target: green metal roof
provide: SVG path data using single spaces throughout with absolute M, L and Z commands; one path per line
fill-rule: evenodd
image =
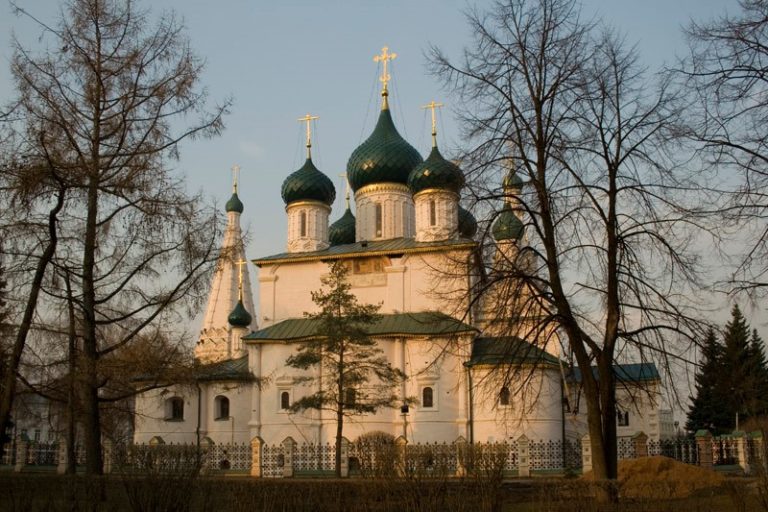
M 368 327 L 368 333 L 372 336 L 382 337 L 391 336 L 449 335 L 474 332 L 475 328 L 440 312 L 419 312 L 417 313 L 404 313 L 381 315 L 379 320 Z M 243 338 L 244 340 L 257 341 L 269 341 L 273 340 L 286 341 L 301 341 L 315 338 L 319 323 L 316 319 L 302 318 L 284 320 L 266 328 L 251 333 Z
M 418 242 L 411 238 L 397 238 L 385 240 L 364 242 L 360 241 L 355 243 L 332 246 L 327 249 L 320 251 L 297 253 L 282 253 L 252 260 L 255 265 L 259 266 L 289 262 L 296 262 L 340 259 L 359 256 L 393 255 L 398 254 L 435 252 L 443 250 L 473 249 L 477 244 L 473 240 L 461 239 L 432 242 Z
M 229 324 L 233 326 L 244 327 L 250 325 L 252 321 L 252 317 L 250 313 L 246 310 L 241 300 L 239 300 L 232 312 L 229 314 L 228 319 Z
M 459 205 L 458 212 L 458 227 L 459 235 L 464 238 L 471 239 L 474 237 L 477 232 L 478 227 L 477 222 L 473 214 Z
M 524 232 L 524 226 L 522 222 L 511 208 L 509 204 L 505 204 L 503 209 L 498 216 L 492 227 L 492 234 L 495 240 L 499 241 L 504 240 L 520 240 Z
M 356 220 L 349 207 L 348 206 L 343 215 L 329 227 L 329 241 L 332 246 L 347 244 L 352 244 L 355 242 L 356 234 Z
M 242 214 L 244 209 L 244 207 L 236 192 L 235 191 L 225 205 L 225 210 L 228 212 L 236 212 Z
M 416 165 L 422 162 L 422 158 L 416 149 L 403 139 L 394 125 L 389 108 L 383 108 L 375 128 L 369 138 L 356 148 L 350 157 L 347 166 L 347 175 L 351 187 L 355 192 L 367 184 L 389 182 L 406 184 L 410 173 Z
M 442 189 L 451 191 L 458 194 L 465 183 L 464 175 L 458 166 L 447 160 L 441 155 L 437 147 L 434 146 L 428 158 L 422 163 L 416 166 L 411 172 L 408 178 L 408 185 L 412 193 L 415 194 L 423 190 L 430 189 Z
M 297 201 L 314 200 L 320 201 L 330 206 L 335 199 L 335 188 L 331 180 L 324 174 L 317 169 L 310 158 L 307 158 L 304 165 L 298 170 L 287 177 L 283 183 L 281 190 L 281 194 L 284 201 L 287 204 Z
M 248 358 L 246 356 L 236 359 L 231 359 L 209 364 L 199 366 L 196 370 L 196 381 L 202 381 L 233 380 L 252 380 L 253 376 L 248 369 Z
M 534 345 L 517 337 L 511 336 L 507 337 L 484 337 L 476 338 L 473 342 L 470 360 L 464 364 L 467 366 L 511 364 L 539 364 L 558 365 L 559 361 L 557 357 Z
M 646 382 L 660 380 L 661 377 L 655 363 L 632 363 L 630 364 L 616 364 L 613 366 L 616 379 L 620 382 Z M 572 376 L 575 382 L 581 382 L 582 378 L 582 374 L 580 368 L 574 368 Z M 598 368 L 594 365 L 592 368 L 593 375 L 597 376 Z

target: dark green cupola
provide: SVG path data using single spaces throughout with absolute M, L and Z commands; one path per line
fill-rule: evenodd
M 242 302 L 242 299 L 239 299 L 235 307 L 229 315 L 228 320 L 229 324 L 235 327 L 246 327 L 250 325 L 252 321 L 252 317 L 250 313 L 246 310 Z
M 465 184 L 464 176 L 461 170 L 458 166 L 447 160 L 441 155 L 436 145 L 433 145 L 431 153 L 425 161 L 415 167 L 410 174 L 408 180 L 408 185 L 412 193 L 415 194 L 423 190 L 430 189 L 437 189 L 448 190 L 457 194 Z
M 496 241 L 518 241 L 523 237 L 524 229 L 524 225 L 515 212 L 509 204 L 505 204 L 504 208 L 502 209 L 492 227 L 492 235 Z
M 296 201 L 316 200 L 330 206 L 335 199 L 336 195 L 335 189 L 332 181 L 315 167 L 309 156 L 303 166 L 298 170 L 288 176 L 284 181 L 281 190 L 281 194 L 286 205 Z
M 331 246 L 334 246 L 354 243 L 356 240 L 356 233 L 355 229 L 356 225 L 356 220 L 348 205 L 344 214 L 329 227 L 329 241 Z
M 234 191 L 231 197 L 227 202 L 225 206 L 226 212 L 235 212 L 241 214 L 243 213 L 244 208 L 243 204 L 239 198 L 237 193 L 238 192 Z
M 505 177 L 502 183 L 502 186 L 505 190 L 510 188 L 515 189 L 521 189 L 524 184 L 524 182 L 515 169 L 511 169 Z
M 474 237 L 478 228 L 477 222 L 473 214 L 459 205 L 458 212 L 458 231 L 460 237 L 470 239 Z
M 379 119 L 373 132 L 361 145 L 354 150 L 348 161 L 347 168 L 347 175 L 352 190 L 356 191 L 369 184 L 385 182 L 407 184 L 410 172 L 423 161 L 417 150 L 401 137 L 393 123 L 390 111 L 385 104 L 380 113 Z

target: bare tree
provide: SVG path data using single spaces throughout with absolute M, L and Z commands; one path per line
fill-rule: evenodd
M 736 255 L 739 261 L 729 281 L 734 290 L 758 293 L 768 290 L 768 173 L 768 134 L 765 129 L 768 117 L 768 0 L 740 0 L 741 12 L 734 16 L 725 16 L 708 23 L 692 22 L 686 31 L 691 51 L 674 73 L 682 82 L 682 87 L 692 98 L 688 136 L 698 143 L 702 162 L 716 173 L 722 173 L 725 183 L 711 190 L 726 200 L 713 209 L 735 228 L 740 239 L 737 245 L 746 249 Z
M 497 314 L 513 320 L 501 328 L 537 347 L 543 338 L 563 337 L 582 375 L 594 469 L 597 479 L 617 478 L 616 427 L 616 377 L 613 367 L 622 351 L 663 362 L 676 355 L 674 340 L 692 341 L 696 327 L 683 294 L 695 286 L 695 261 L 687 255 L 690 234 L 684 208 L 689 184 L 673 162 L 670 142 L 679 114 L 667 83 L 654 83 L 639 64 L 637 54 L 612 33 L 580 19 L 579 4 L 573 0 L 499 0 L 489 12 L 474 11 L 468 16 L 475 38 L 458 65 L 435 49 L 432 55 L 433 69 L 456 94 L 468 142 L 464 163 L 477 212 L 487 212 L 483 241 L 496 256 L 484 258 L 484 277 L 477 280 L 476 301 L 491 301 Z
M 170 161 L 178 156 L 179 143 L 187 138 L 218 135 L 229 103 L 206 111 L 206 92 L 198 87 L 203 63 L 192 53 L 182 27 L 172 15 L 164 15 L 154 25 L 147 13 L 136 9 L 132 2 L 112 0 L 69 0 L 56 27 L 43 24 L 19 7 L 16 11 L 38 22 L 50 49 L 36 55 L 16 41 L 11 71 L 19 94 L 15 109 L 27 129 L 43 131 L 57 155 L 56 167 L 69 190 L 64 210 L 59 217 L 60 242 L 56 254 L 57 266 L 71 271 L 71 291 L 49 289 L 51 300 L 74 301 L 77 320 L 79 390 L 82 407 L 87 473 L 102 472 L 99 394 L 104 385 L 98 366 L 115 352 L 161 328 L 174 335 L 189 302 L 199 297 L 216 256 L 217 216 L 203 208 L 200 197 L 188 195 L 180 178 L 171 171 Z

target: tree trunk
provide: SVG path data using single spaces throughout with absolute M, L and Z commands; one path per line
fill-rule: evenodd
M 65 281 L 68 303 L 69 330 L 68 363 L 67 415 L 67 437 L 66 442 L 67 474 L 75 474 L 77 461 L 76 454 L 76 423 L 75 419 L 76 413 L 76 350 L 77 346 L 76 323 L 76 318 L 72 294 L 70 273 L 66 270 L 65 275 Z
M 64 204 L 65 189 L 61 187 L 58 192 L 56 199 L 56 203 L 49 213 L 48 218 L 49 241 L 38 262 L 25 308 L 14 342 L 10 360 L 2 384 L 2 396 L 0 396 L 0 429 L 4 432 L 10 421 L 10 416 L 15 396 L 16 386 L 16 378 L 21 358 L 36 308 L 39 295 L 47 267 L 55 254 L 58 241 L 57 232 L 57 217 Z M 0 455 L 5 447 L 0 446 Z
M 84 441 L 86 456 L 86 473 L 90 475 L 100 475 L 103 471 L 98 392 L 98 377 L 97 373 L 98 345 L 96 329 L 94 274 L 95 262 L 98 195 L 98 168 L 91 170 L 92 174 L 89 180 L 88 190 L 82 276 L 83 288 L 83 376 L 81 390 L 82 396 Z M 98 155 L 93 155 L 92 165 L 98 166 Z M 94 143 L 97 144 L 98 136 L 94 136 Z

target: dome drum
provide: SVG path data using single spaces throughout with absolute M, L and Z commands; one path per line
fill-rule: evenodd
M 416 242 L 429 242 L 447 240 L 458 237 L 458 195 L 450 190 L 428 189 L 415 194 Z
M 331 209 L 328 205 L 320 201 L 303 200 L 290 203 L 285 207 L 288 219 L 288 237 L 287 248 L 288 252 L 309 252 L 323 250 L 329 247 L 328 238 L 328 219 Z
M 369 240 L 379 240 L 405 237 L 409 238 L 414 236 L 415 231 L 414 208 L 413 198 L 409 190 L 404 184 L 394 183 L 380 183 L 366 186 L 355 193 L 356 207 L 356 225 L 355 229 L 356 241 Z

